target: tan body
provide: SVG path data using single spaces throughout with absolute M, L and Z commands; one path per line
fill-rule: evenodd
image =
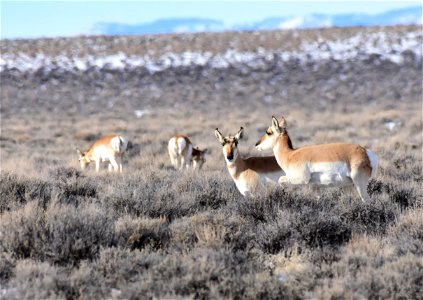
M 257 142 L 256 146 L 257 150 L 272 149 L 278 163 L 287 174 L 279 179 L 279 183 L 327 185 L 346 186 L 354 184 L 359 194 L 363 201 L 369 200 L 367 189 L 369 178 L 375 174 L 377 167 L 377 156 L 372 152 L 356 144 L 347 144 L 343 143 L 316 145 L 293 149 L 290 138 L 286 130 L 286 123 L 284 119 L 279 122 L 273 117 L 271 126 L 263 137 Z
M 109 135 L 103 137 L 99 139 L 93 144 L 89 150 L 83 153 L 78 149 L 77 150 L 82 170 L 91 162 L 95 162 L 95 166 L 96 172 L 99 172 L 101 162 L 109 162 L 108 168 L 111 172 L 113 168 L 115 172 L 122 172 L 122 163 L 123 155 L 127 148 L 128 143 L 128 139 L 119 135 Z
M 177 169 L 182 169 L 185 165 L 187 169 L 188 169 L 192 161 L 193 169 L 199 168 L 200 170 L 205 162 L 205 155 L 208 150 L 202 150 L 193 147 L 192 143 L 188 137 L 183 135 L 177 134 L 169 140 L 167 149 L 172 165 Z
M 222 145 L 223 149 L 222 149 L 228 170 L 238 189 L 243 196 L 252 196 L 265 191 L 266 188 L 277 183 L 278 177 L 285 175 L 285 174 L 278 164 L 274 156 L 260 157 L 252 157 L 244 159 L 239 155 L 239 151 L 237 147 L 238 140 L 242 138 L 243 127 L 241 127 L 240 131 L 234 136 L 223 137 L 221 133 L 216 128 L 215 135 L 216 137 Z

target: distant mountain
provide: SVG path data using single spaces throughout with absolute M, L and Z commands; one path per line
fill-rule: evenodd
M 416 6 L 407 8 L 394 10 L 374 15 L 366 14 L 341 14 L 337 15 L 319 14 L 312 14 L 304 16 L 278 17 L 272 17 L 250 24 L 227 26 L 222 22 L 218 20 L 196 18 L 166 19 L 159 20 L 149 23 L 144 23 L 132 25 L 106 22 L 98 23 L 93 27 L 92 32 L 97 34 L 112 35 L 151 34 L 167 33 L 190 32 L 213 32 L 229 30 L 262 30 L 283 29 L 306 28 L 334 27 L 351 26 L 373 26 L 378 25 L 382 26 L 414 24 L 422 24 L 423 19 L 422 12 L 422 6 Z
M 223 24 L 221 21 L 208 19 L 194 18 L 185 18 L 183 19 L 164 19 L 155 21 L 150 23 L 146 23 L 131 25 L 125 24 L 101 22 L 95 25 L 92 31 L 96 33 L 108 35 L 120 35 L 143 34 L 177 33 L 182 32 L 197 32 L 220 31 L 226 30 Z
M 374 15 L 364 14 L 343 14 L 337 15 L 313 14 L 303 17 L 291 17 L 269 18 L 254 24 L 249 29 L 276 29 L 307 28 L 330 27 L 335 26 L 339 27 L 346 26 L 373 26 L 378 25 L 383 26 L 413 24 L 422 24 L 422 7 L 409 7 L 411 8 L 400 9 Z

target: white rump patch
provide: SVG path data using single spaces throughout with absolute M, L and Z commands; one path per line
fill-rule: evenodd
M 373 152 L 369 150 L 366 149 L 366 152 L 369 158 L 371 165 L 372 168 L 371 177 L 374 177 L 376 174 L 378 166 L 378 160 L 377 155 Z
M 184 138 L 178 138 L 177 141 L 177 154 L 180 155 L 181 155 L 183 150 L 184 150 L 186 146 L 186 142 Z
M 114 151 L 118 153 L 122 153 L 126 150 L 128 143 L 128 139 L 124 137 L 121 136 L 117 136 L 111 139 L 111 146 Z

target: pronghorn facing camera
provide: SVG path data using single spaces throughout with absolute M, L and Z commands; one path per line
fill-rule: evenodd
M 115 172 L 122 172 L 122 159 L 123 155 L 127 148 L 128 143 L 128 139 L 122 136 L 118 135 L 109 135 L 103 137 L 99 139 L 93 144 L 89 150 L 83 153 L 78 149 L 77 150 L 81 167 L 83 170 L 90 162 L 95 162 L 95 166 L 96 172 L 99 172 L 100 166 L 100 162 L 108 161 L 109 163 L 108 168 L 110 172 L 113 168 Z
M 230 136 L 224 137 L 219 131 L 217 127 L 214 134 L 223 147 L 223 153 L 227 166 L 228 170 L 238 189 L 243 196 L 252 196 L 264 191 L 266 186 L 270 183 L 276 184 L 279 177 L 285 175 L 285 174 L 278 164 L 274 156 L 241 158 L 237 145 L 243 134 L 243 128 L 242 126 L 235 136 L 228 135 Z
M 177 134 L 169 140 L 168 145 L 168 151 L 172 165 L 177 169 L 182 169 L 185 165 L 188 170 L 191 161 L 193 165 L 193 169 L 197 168 L 201 169 L 206 160 L 205 155 L 208 149 L 201 150 L 198 148 L 194 148 L 189 138 L 183 135 Z
M 354 184 L 362 200 L 365 201 L 370 200 L 367 190 L 368 181 L 370 177 L 375 175 L 377 168 L 378 160 L 376 154 L 359 145 L 355 144 L 338 143 L 307 146 L 295 149 L 293 147 L 290 138 L 286 129 L 286 122 L 283 116 L 279 122 L 275 117 L 272 117 L 272 125 L 267 129 L 266 133 L 256 144 L 257 150 L 273 149 L 274 154 L 280 166 L 282 167 L 286 174 L 279 179 L 279 183 L 303 184 L 332 185 L 344 186 Z

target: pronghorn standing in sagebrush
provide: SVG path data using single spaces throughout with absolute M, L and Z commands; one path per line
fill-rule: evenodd
M 205 155 L 208 149 L 201 150 L 198 148 L 193 147 L 192 143 L 188 137 L 183 135 L 177 134 L 169 140 L 167 149 L 171 160 L 172 165 L 177 169 L 181 170 L 185 164 L 187 170 L 192 161 L 193 169 L 197 168 L 201 169 L 206 160 Z
M 109 163 L 108 167 L 109 171 L 112 171 L 112 167 L 116 173 L 118 171 L 122 173 L 122 163 L 123 155 L 127 148 L 128 144 L 128 139 L 122 136 L 118 135 L 109 135 L 103 137 L 99 139 L 93 144 L 89 150 L 83 153 L 78 149 L 77 150 L 81 167 L 83 170 L 90 162 L 95 162 L 95 166 L 96 172 L 99 172 L 100 166 L 100 162 L 108 161 Z
M 331 185 L 337 185 L 341 186 L 354 184 L 362 200 L 365 201 L 370 200 L 367 190 L 368 181 L 370 177 L 375 175 L 377 168 L 378 160 L 376 154 L 359 145 L 355 144 L 338 143 L 307 146 L 295 149 L 293 147 L 290 138 L 286 129 L 286 122 L 283 116 L 279 122 L 275 117 L 272 117 L 272 125 L 267 129 L 266 134 L 255 144 L 258 150 L 272 149 L 279 164 L 287 174 L 279 178 L 279 183 L 304 184 Z
M 243 128 L 242 126 L 235 136 L 228 135 L 230 136 L 224 137 L 219 131 L 217 127 L 215 131 L 215 136 L 221 144 L 223 148 L 223 153 L 227 166 L 228 170 L 238 189 L 243 196 L 250 196 L 257 195 L 258 192 L 262 192 L 268 183 L 276 184 L 279 177 L 285 175 L 285 174 L 278 164 L 274 156 L 260 157 L 241 158 L 237 145 L 239 140 L 243 137 Z

